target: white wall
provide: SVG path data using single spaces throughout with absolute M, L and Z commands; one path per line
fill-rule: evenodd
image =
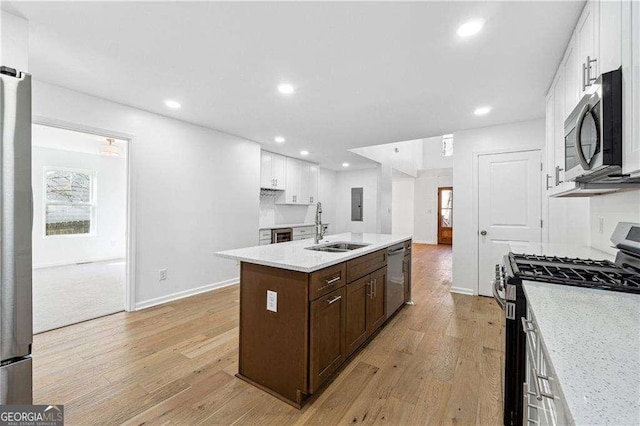
M 442 155 L 442 137 L 440 136 L 423 139 L 423 151 L 422 170 L 441 169 L 451 169 L 453 166 L 453 156 L 446 157 Z M 456 155 L 456 143 L 454 138 L 453 154 Z
M 392 182 L 392 228 L 391 233 L 395 235 L 414 235 L 414 178 L 406 178 L 394 178 Z
M 452 291 L 477 294 L 477 272 L 478 268 L 477 245 L 477 224 L 473 222 L 473 193 L 475 189 L 475 178 L 473 174 L 473 159 L 475 154 L 503 150 L 515 151 L 519 149 L 536 148 L 543 148 L 545 143 L 545 123 L 543 119 L 534 120 L 497 126 L 454 132 L 453 179 L 454 193 L 454 213 Z
M 590 198 L 590 227 L 583 230 L 587 233 L 590 229 L 591 237 L 591 245 L 598 249 L 614 254 L 616 250 L 611 248 L 612 244 L 609 239 L 615 228 L 618 222 L 629 222 L 640 223 L 640 190 L 635 190 L 603 195 Z M 600 222 L 601 218 L 603 223 L 602 232 L 600 229 Z
M 1 10 L 0 15 L 0 65 L 7 66 L 28 73 L 29 31 L 28 23 L 25 19 Z
M 379 232 L 379 225 L 378 214 L 379 208 L 378 204 L 379 194 L 379 168 L 374 169 L 369 169 L 337 172 L 335 190 L 336 194 L 335 225 L 332 229 L 337 233 L 348 232 Z M 363 187 L 364 209 L 362 222 L 351 222 L 351 188 L 356 188 Z M 391 208 L 390 202 L 387 208 Z
M 414 197 L 414 242 L 429 244 L 437 244 L 438 204 L 438 188 L 441 187 L 453 186 L 453 169 L 421 170 L 415 180 Z M 457 211 L 454 208 L 454 235 L 456 231 L 456 215 Z M 457 194 L 454 188 L 454 201 L 456 198 Z
M 34 146 L 32 153 L 32 167 L 34 206 L 33 249 L 33 262 L 35 268 L 42 267 L 121 258 L 125 257 L 126 251 L 126 159 L 122 157 L 105 157 L 98 154 L 89 154 Z M 96 198 L 95 231 L 92 235 L 72 236 L 45 236 L 45 206 L 44 173 L 45 167 L 55 167 L 90 170 L 95 173 L 95 194 Z
M 37 116 L 133 135 L 130 152 L 134 177 L 134 190 L 136 210 L 136 300 L 138 307 L 161 302 L 169 298 L 210 288 L 215 284 L 226 283 L 238 277 L 238 268 L 235 262 L 215 257 L 213 253 L 220 250 L 255 245 L 258 226 L 259 194 L 260 146 L 256 143 L 209 129 L 132 108 L 41 82 L 35 81 L 33 89 L 33 114 Z M 159 269 L 168 268 L 168 280 L 159 282 Z

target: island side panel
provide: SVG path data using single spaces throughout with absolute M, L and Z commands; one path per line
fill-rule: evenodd
M 242 262 L 241 267 L 240 298 L 240 332 L 239 373 L 241 377 L 248 379 L 258 385 L 277 394 L 295 405 L 299 406 L 307 389 L 308 365 L 308 274 L 300 272 Z M 277 292 L 277 313 L 267 310 L 267 290 Z

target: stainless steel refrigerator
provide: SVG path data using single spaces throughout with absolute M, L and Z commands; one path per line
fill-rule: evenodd
M 31 236 L 33 222 L 31 175 L 31 76 L 6 67 L 0 67 L 0 184 L 1 188 L 0 209 L 0 404 L 32 404 L 32 361 L 31 357 L 32 337 L 32 248 Z

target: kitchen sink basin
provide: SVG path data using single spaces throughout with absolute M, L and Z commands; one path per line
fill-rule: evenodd
M 357 243 L 345 242 L 336 242 L 338 243 L 333 243 L 322 245 L 315 246 L 305 247 L 305 249 L 317 251 L 330 252 L 334 252 L 338 253 L 341 252 L 346 252 L 362 248 L 367 246 L 368 244 Z

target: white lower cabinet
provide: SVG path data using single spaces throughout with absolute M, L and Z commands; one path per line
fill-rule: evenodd
M 264 229 L 259 231 L 259 245 L 266 245 L 271 244 L 271 237 L 272 239 L 271 233 L 271 229 Z
M 526 322 L 523 317 L 522 325 L 526 335 L 526 378 L 523 387 L 523 425 L 564 425 L 572 423 L 564 398 L 560 391 L 555 373 L 549 360 L 549 356 L 545 349 L 532 311 L 528 307 Z
M 313 239 L 315 236 L 315 227 L 311 226 L 309 227 L 301 227 L 293 228 L 292 236 L 294 241 L 299 240 L 309 239 Z

